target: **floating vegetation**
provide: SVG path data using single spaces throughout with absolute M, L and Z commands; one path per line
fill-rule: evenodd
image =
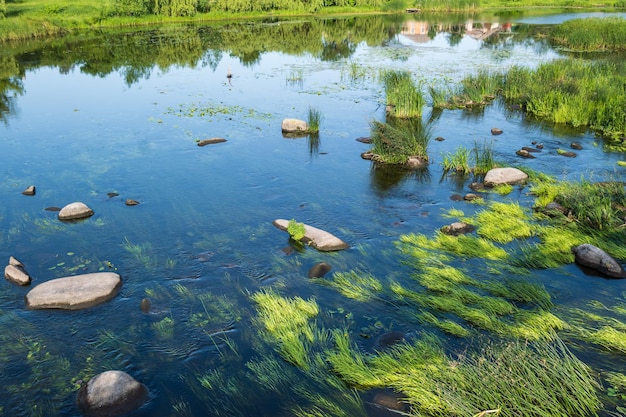
M 367 301 L 379 297 L 383 289 L 383 287 L 379 280 L 372 276 L 371 274 L 360 271 L 351 271 L 347 272 L 338 272 L 334 274 L 331 280 L 319 279 L 317 281 L 324 285 L 334 288 L 346 297 L 360 301 Z
M 292 70 L 287 76 L 285 81 L 287 86 L 295 86 L 301 88 L 303 87 L 304 79 L 304 75 L 303 77 L 304 72 L 301 68 L 296 70 Z
M 167 109 L 166 114 L 181 117 L 193 118 L 197 117 L 204 118 L 208 121 L 212 121 L 217 118 L 226 117 L 231 117 L 235 115 L 238 115 L 242 117 L 263 120 L 267 120 L 273 116 L 267 113 L 260 113 L 251 108 L 246 108 L 234 105 L 226 105 L 222 103 L 212 103 L 210 102 L 202 104 L 198 103 L 186 104 L 181 104 L 177 109 L 172 107 Z

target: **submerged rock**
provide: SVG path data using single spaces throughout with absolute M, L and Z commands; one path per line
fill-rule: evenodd
M 50 206 L 43 209 L 46 211 L 57 212 L 61 211 L 61 208 L 59 207 L 54 206 Z
M 22 193 L 24 195 L 32 196 L 36 194 L 36 189 L 34 185 L 31 185 L 27 187 Z
M 576 142 L 572 142 L 570 145 L 571 148 L 577 150 L 582 150 L 583 148 L 584 147 L 580 144 Z
M 579 264 L 593 269 L 609 277 L 616 278 L 626 278 L 626 273 L 620 263 L 603 250 L 591 244 L 583 244 L 572 248 L 572 251 L 575 256 L 575 262 Z
M 503 130 L 499 128 L 492 128 L 491 130 L 491 134 L 494 135 L 501 135 L 503 132 Z
M 321 251 L 336 251 L 346 249 L 350 246 L 347 243 L 336 237 L 330 233 L 325 231 L 305 224 L 304 226 L 305 230 L 305 234 L 301 241 L 306 244 L 307 244 Z M 287 232 L 289 221 L 285 219 L 276 219 L 273 223 L 276 227 Z
M 138 408 L 144 404 L 148 397 L 148 390 L 145 385 L 141 384 L 128 374 L 122 371 L 107 371 L 97 375 L 84 384 L 79 391 L 77 401 L 79 407 L 83 414 L 89 417 L 114 417 L 126 414 Z
M 89 217 L 93 215 L 94 211 L 85 204 L 81 202 L 75 202 L 65 206 L 59 211 L 58 218 L 61 220 L 70 220 L 81 219 Z
M 43 283 L 36 286 L 25 296 L 26 306 L 31 309 L 59 309 L 76 310 L 91 307 L 104 302 L 114 297 L 118 293 L 121 286 L 121 278 L 118 274 L 111 272 L 99 272 L 55 279 Z
M 485 176 L 484 181 L 484 185 L 491 186 L 503 184 L 514 184 L 519 183 L 525 181 L 528 177 L 528 175 L 522 171 L 516 168 L 508 167 L 502 168 L 496 168 L 489 170 Z
M 521 149 L 515 152 L 519 156 L 526 158 L 530 158 L 531 159 L 536 157 L 529 151 L 525 149 Z
M 574 158 L 578 155 L 574 152 L 570 151 L 564 151 L 561 150 L 557 151 L 557 153 L 562 156 L 570 158 Z
M 332 266 L 329 264 L 325 262 L 320 262 L 313 266 L 308 272 L 308 277 L 311 278 L 321 278 L 325 276 L 331 269 L 332 271 Z
M 282 122 L 281 128 L 283 133 L 306 133 L 309 129 L 308 123 L 302 120 L 290 118 L 286 118 Z
M 400 331 L 389 331 L 382 334 L 376 339 L 374 349 L 378 351 L 387 349 L 397 344 L 405 341 L 405 333 Z
M 140 310 L 144 313 L 149 313 L 151 309 L 151 303 L 149 299 L 147 298 L 143 298 L 140 303 Z
M 475 229 L 472 225 L 462 222 L 454 222 L 454 223 L 442 227 L 441 232 L 447 235 L 456 236 L 463 234 L 471 233 Z
M 369 137 L 360 137 L 355 140 L 361 143 L 367 144 L 371 144 L 373 142 L 371 138 Z
M 222 143 L 227 141 L 226 139 L 222 138 L 208 138 L 210 139 L 205 139 L 198 141 L 197 145 L 200 147 L 201 147 L 212 144 Z

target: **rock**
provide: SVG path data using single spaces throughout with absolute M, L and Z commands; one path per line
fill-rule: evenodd
M 30 285 L 31 281 L 31 277 L 28 274 L 22 267 L 9 264 L 5 268 L 4 275 L 6 279 L 19 285 L 24 286 Z
M 534 153 L 541 152 L 541 149 L 534 148 L 530 147 L 522 147 L 521 149 L 531 153 Z
M 43 210 L 47 211 L 58 212 L 62 209 L 60 207 L 52 206 L 48 207 L 47 207 Z
M 222 143 L 227 141 L 226 139 L 222 138 L 210 138 L 208 139 L 204 139 L 197 142 L 197 144 L 200 148 L 201 147 L 212 144 Z
M 424 159 L 419 157 L 413 156 L 414 157 L 409 157 L 406 163 L 405 162 L 405 167 L 410 170 L 415 170 L 423 168 L 427 166 L 428 162 Z
M 9 265 L 11 265 L 19 267 L 24 267 L 23 263 L 12 256 L 10 256 L 9 261 Z
M 370 151 L 366 151 L 366 152 L 361 153 L 361 158 L 367 160 L 372 160 L 374 157 L 374 153 Z
M 576 142 L 572 142 L 570 145 L 571 148 L 577 150 L 581 150 L 584 148 L 580 144 Z
M 484 184 L 488 186 L 492 186 L 502 184 L 514 184 L 525 181 L 528 177 L 528 175 L 522 171 L 516 168 L 508 167 L 503 168 L 496 168 L 489 170 L 485 176 Z
M 77 399 L 78 405 L 83 414 L 89 417 L 114 417 L 126 414 L 138 408 L 144 404 L 148 397 L 148 390 L 145 385 L 141 384 L 128 374 L 122 371 L 107 371 L 95 376 L 80 388 Z
M 442 227 L 441 232 L 447 235 L 457 236 L 463 234 L 470 233 L 474 230 L 473 226 L 463 222 L 454 222 L 454 223 Z
M 609 277 L 616 278 L 626 278 L 626 273 L 623 267 L 616 260 L 603 250 L 591 244 L 584 244 L 571 248 L 575 256 L 575 262 L 579 264 L 593 269 Z
M 133 206 L 141 204 L 137 201 L 132 199 L 128 199 L 125 201 L 125 205 L 129 206 Z
M 111 272 L 99 272 L 55 279 L 43 283 L 36 286 L 25 296 L 26 306 L 31 309 L 59 309 L 76 310 L 91 307 L 104 302 L 112 298 L 118 293 L 121 286 L 121 278 L 118 274 Z
M 35 195 L 36 191 L 36 189 L 34 185 L 31 185 L 27 187 L 22 193 L 24 195 L 32 196 Z
M 140 303 L 140 310 L 144 313 L 149 313 L 151 309 L 151 303 L 149 299 L 145 298 L 143 298 Z
M 308 277 L 311 278 L 321 278 L 325 276 L 331 269 L 332 271 L 332 266 L 329 264 L 325 262 L 320 262 L 313 266 L 308 272 Z
M 485 189 L 485 187 L 484 183 L 476 182 L 472 182 L 468 187 L 474 191 L 480 191 Z
M 546 215 L 550 217 L 559 217 L 563 215 L 567 215 L 569 210 L 558 203 L 553 201 L 549 203 L 544 207 L 536 209 L 537 211 Z
M 542 143 L 540 143 L 536 145 L 536 147 L 538 150 L 542 150 L 544 148 L 544 144 Z
M 453 201 L 462 201 L 463 199 L 463 198 L 460 194 L 456 193 L 455 193 L 451 195 L 450 195 L 449 199 Z
M 570 151 L 566 151 L 558 150 L 557 152 L 559 155 L 571 158 L 573 158 L 577 156 L 575 152 Z
M 481 199 L 482 197 L 476 194 L 470 193 L 468 193 L 462 198 L 466 201 L 472 201 L 477 199 Z
M 441 142 L 445 140 L 446 139 L 440 136 L 439 136 L 435 138 L 436 141 Z
M 309 127 L 307 122 L 297 119 L 287 118 L 282 121 L 282 133 L 296 133 L 300 132 L 304 133 L 308 131 Z
M 400 331 L 389 331 L 382 334 L 376 339 L 374 349 L 378 351 L 387 349 L 397 344 L 405 341 L 405 333 Z
M 499 128 L 492 128 L 491 130 L 491 134 L 494 135 L 501 135 L 503 132 L 503 130 Z
M 519 156 L 526 158 L 530 158 L 531 159 L 536 157 L 533 154 L 527 150 L 523 149 L 521 149 L 515 152 Z
M 372 143 L 372 139 L 369 137 L 360 137 L 355 140 L 361 143 L 367 144 L 371 144 Z
M 349 245 L 333 235 L 325 231 L 305 224 L 305 235 L 302 240 L 303 243 L 308 244 L 320 251 L 334 251 L 346 249 L 350 246 Z M 276 227 L 282 230 L 287 231 L 289 221 L 285 219 L 276 219 L 273 223 Z
M 107 194 L 108 198 L 112 198 L 120 195 L 118 194 L 120 193 L 114 192 L 108 192 Z
M 58 218 L 61 220 L 70 220 L 86 218 L 91 216 L 95 213 L 88 206 L 81 202 L 75 202 L 65 206 L 59 211 Z
M 382 408 L 394 413 L 389 415 L 406 415 L 411 410 L 406 400 L 399 394 L 392 391 L 382 391 L 377 393 L 376 393 L 371 402 L 378 407 L 382 407 Z

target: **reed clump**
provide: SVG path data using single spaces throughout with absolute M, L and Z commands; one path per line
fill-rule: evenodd
M 457 174 L 465 175 L 471 173 L 479 175 L 484 174 L 493 168 L 500 166 L 494 160 L 492 143 L 485 142 L 481 144 L 475 143 L 471 150 L 463 146 L 458 147 L 453 153 L 448 153 L 444 154 L 442 164 L 445 172 L 453 172 Z
M 388 71 L 383 74 L 382 78 L 385 89 L 387 110 L 388 115 L 399 118 L 412 118 L 421 116 L 425 101 L 420 86 L 414 82 L 409 72 L 399 71 Z
M 373 145 L 371 151 L 374 155 L 373 160 L 377 162 L 396 164 L 405 164 L 409 158 L 414 157 L 421 159 L 423 161 L 428 161 L 427 149 L 431 138 L 431 128 L 429 124 L 423 122 L 418 118 L 411 119 L 392 119 L 386 123 L 375 121 L 371 122 L 371 137 Z
M 569 50 L 587 52 L 610 51 L 617 51 L 626 49 L 626 19 L 619 17 L 607 17 L 603 18 L 594 18 L 572 19 L 555 26 L 550 35 L 550 40 L 553 45 Z

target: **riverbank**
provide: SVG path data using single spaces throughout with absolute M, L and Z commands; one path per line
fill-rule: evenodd
M 184 13 L 171 11 L 167 13 L 145 9 L 139 10 L 124 4 L 133 2 L 115 2 L 106 4 L 93 0 L 82 0 L 78 2 L 61 2 L 28 0 L 5 4 L 4 0 L 0 0 L 0 42 L 16 41 L 62 35 L 81 30 L 93 30 L 103 28 L 145 26 L 169 23 L 197 22 L 227 20 L 241 20 L 274 17 L 357 15 L 376 13 L 403 13 L 408 9 L 413 7 L 413 3 L 404 1 L 392 1 L 388 2 L 368 1 L 355 2 L 356 6 L 303 7 L 295 2 L 293 6 L 280 9 L 255 10 L 257 6 L 241 4 L 237 10 L 230 6 L 214 6 L 208 11 L 198 2 L 195 9 Z M 574 2 L 561 0 L 553 1 L 547 4 L 533 0 L 524 0 L 512 7 L 502 0 L 485 0 L 481 1 L 457 0 L 435 1 L 427 0 L 421 2 L 419 8 L 420 12 L 441 12 L 448 13 L 496 10 L 513 13 L 531 8 L 547 10 L 554 9 L 577 9 L 610 10 L 626 7 L 626 0 L 612 0 L 600 5 L 585 1 Z

